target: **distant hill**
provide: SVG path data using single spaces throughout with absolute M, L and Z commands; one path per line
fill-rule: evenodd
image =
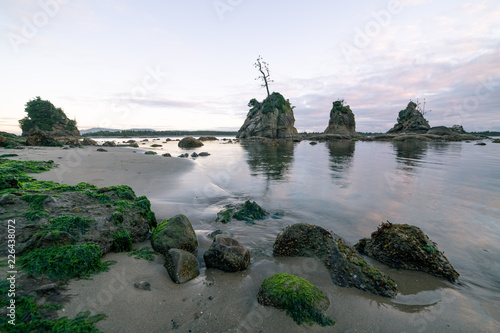
M 201 136 L 205 135 L 216 136 L 234 136 L 238 133 L 235 131 L 226 131 L 204 130 L 193 131 L 177 130 L 162 131 L 134 129 L 128 130 L 123 130 L 101 129 L 101 130 L 90 132 L 82 132 L 82 136 L 87 137 L 112 137 L 135 136 L 149 137 L 168 136 Z
M 102 128 L 92 128 L 90 129 L 84 130 L 80 130 L 80 132 L 83 136 L 83 134 L 99 132 L 119 132 L 123 130 L 118 129 Z M 136 129 L 132 128 L 134 129 L 129 129 L 123 131 L 154 131 L 153 129 Z

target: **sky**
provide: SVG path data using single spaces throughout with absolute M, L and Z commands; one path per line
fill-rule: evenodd
M 379 1 L 283 0 L 193 0 L 189 1 L 157 0 L 87 0 L 1 0 L 0 8 L 0 130 L 20 134 L 18 120 L 26 116 L 24 108 L 28 101 L 38 96 L 63 109 L 69 118 L 76 119 L 80 130 L 98 127 L 121 129 L 144 128 L 159 130 L 238 130 L 245 120 L 250 98 L 262 100 L 267 96 L 254 65 L 259 54 L 269 65 L 271 77 L 270 90 L 279 92 L 294 105 L 295 126 L 300 132 L 325 131 L 333 101 L 343 98 L 355 114 L 356 129 L 361 132 L 386 132 L 396 123 L 398 113 L 411 101 L 425 102 L 426 117 L 431 126 L 462 124 L 466 131 L 500 130 L 500 1 L 390 0 Z

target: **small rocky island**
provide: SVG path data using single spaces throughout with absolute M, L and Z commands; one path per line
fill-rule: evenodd
M 344 100 L 338 100 L 333 103 L 332 108 L 330 112 L 330 118 L 328 126 L 323 133 L 328 134 L 337 134 L 357 136 L 356 129 L 355 117 L 349 105 L 344 105 Z

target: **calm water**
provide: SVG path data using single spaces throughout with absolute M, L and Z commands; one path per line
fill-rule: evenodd
M 495 330 L 500 328 L 500 146 L 492 143 L 478 147 L 472 143 L 327 142 L 312 146 L 306 141 L 299 143 L 282 143 L 277 147 L 256 143 L 224 144 L 220 141 L 207 143 L 196 151 L 208 151 L 213 155 L 195 159 L 195 168 L 180 178 L 178 187 L 170 189 L 152 200 L 156 215 L 180 213 L 188 215 L 199 233 L 220 228 L 229 229 L 239 239 L 262 257 L 271 255 L 273 242 L 278 232 L 287 225 L 302 222 L 319 225 L 331 230 L 354 245 L 362 237 L 369 237 L 381 222 L 388 220 L 394 223 L 406 223 L 420 227 L 439 247 L 461 275 L 458 286 L 443 282 L 439 288 L 451 288 L 472 307 L 470 316 L 482 317 L 480 321 Z M 285 212 L 281 219 L 269 219 L 250 226 L 238 221 L 225 225 L 214 223 L 215 214 L 228 203 L 241 202 L 246 199 L 254 200 L 270 212 Z M 418 287 L 399 299 L 400 303 L 417 304 L 424 289 Z M 182 152 L 175 143 L 167 143 L 161 149 L 175 156 Z M 412 288 L 397 281 L 404 289 Z

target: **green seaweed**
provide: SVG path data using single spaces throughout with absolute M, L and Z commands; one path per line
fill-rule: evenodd
M 328 301 L 328 299 L 323 292 L 306 280 L 290 274 L 284 273 L 278 273 L 264 280 L 260 289 L 269 293 L 278 304 L 280 308 L 286 310 L 286 314 L 292 318 L 298 325 L 305 323 L 311 325 L 315 322 L 321 326 L 332 326 L 336 323 L 331 319 L 320 312 L 317 308 L 318 303 Z
M 83 235 L 85 234 L 90 224 L 96 220 L 85 219 L 79 216 L 75 215 L 65 215 L 50 220 L 50 226 L 47 228 L 52 231 L 60 231 L 67 232 L 73 236 L 78 236 L 77 231 Z
M 233 217 L 238 220 L 250 221 L 263 219 L 269 214 L 257 204 L 253 201 L 247 200 L 242 207 L 242 208 L 237 211 L 233 214 Z
M 43 208 L 43 202 L 50 196 L 43 194 L 24 194 L 21 199 L 28 202 L 29 206 L 32 210 L 26 212 L 25 214 L 26 218 L 30 221 L 35 221 L 42 218 L 48 217 L 51 213 Z
M 233 215 L 233 209 L 228 209 L 223 211 L 222 211 L 217 214 L 216 221 L 221 222 L 225 224 L 230 223 Z
M 158 153 L 154 151 L 146 151 L 145 154 L 150 155 L 155 155 Z
M 40 276 L 44 274 L 53 279 L 60 279 L 67 280 L 73 278 L 84 278 L 88 277 L 92 274 L 98 273 L 107 270 L 108 264 L 101 262 L 101 252 L 98 245 L 86 243 L 75 245 L 57 246 L 39 249 L 36 249 L 22 256 L 19 261 L 21 268 L 25 270 L 29 276 Z
M 113 245 L 115 252 L 127 252 L 132 250 L 132 242 L 130 232 L 127 230 L 123 229 L 123 230 L 116 232 L 113 236 Z
M 137 259 L 141 259 L 141 258 L 146 260 L 149 262 L 153 262 L 155 259 L 154 255 L 158 255 L 158 253 L 154 251 L 150 250 L 150 248 L 146 246 L 138 250 L 135 250 L 129 253 L 128 256 L 136 256 L 133 258 Z

